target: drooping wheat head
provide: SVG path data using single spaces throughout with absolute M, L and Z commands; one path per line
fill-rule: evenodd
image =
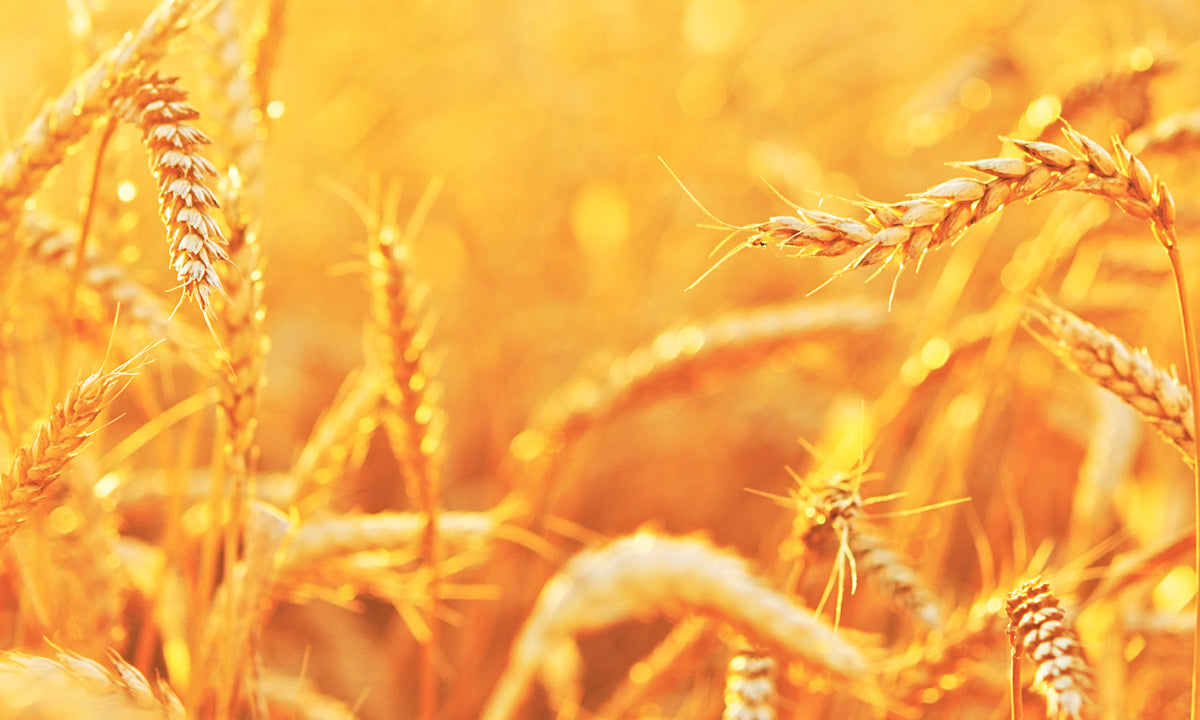
M 1048 583 L 1037 578 L 1023 583 L 1008 595 L 1006 609 L 1009 619 L 1008 633 L 1012 647 L 1037 665 L 1033 687 L 1046 696 L 1048 714 L 1059 720 L 1066 718 L 1078 720 L 1087 702 L 1087 695 L 1091 685 L 1088 668 L 1080 645 Z
M 215 216 L 219 202 L 208 184 L 218 174 L 215 167 L 199 150 L 210 141 L 204 133 L 188 124 L 199 117 L 199 112 L 187 103 L 187 93 L 176 85 L 177 78 L 165 78 L 153 74 L 143 78 L 134 90 L 128 104 L 127 115 L 142 130 L 144 141 L 150 156 L 150 167 L 157 180 L 160 216 L 167 230 L 171 266 L 176 272 L 186 297 L 192 297 L 203 310 L 207 310 L 213 291 L 222 292 L 222 285 L 217 273 L 217 265 L 229 260 L 222 229 Z

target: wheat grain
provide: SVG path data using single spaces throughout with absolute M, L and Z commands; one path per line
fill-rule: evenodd
M 578 633 L 597 630 L 631 619 L 651 617 L 674 607 L 714 616 L 730 624 L 740 632 L 787 657 L 801 658 L 811 665 L 850 678 L 863 678 L 869 669 L 863 653 L 812 615 L 754 577 L 741 559 L 694 538 L 672 538 L 639 531 L 599 549 L 581 552 L 547 583 L 514 642 L 506 668 L 482 714 L 483 720 L 501 720 L 515 716 L 533 678 L 538 674 L 547 656 Z
M 1078 720 L 1087 700 L 1087 693 L 1090 688 L 1089 672 L 1080 646 L 1048 584 L 1038 579 L 1023 583 L 1008 595 L 1006 609 L 1009 619 L 1008 633 L 1013 648 L 1037 664 L 1034 687 L 1047 696 L 1047 713 L 1059 719 L 1066 718 Z
M 48 487 L 61 476 L 68 461 L 77 453 L 89 436 L 90 427 L 128 382 L 131 374 L 131 361 L 111 371 L 100 371 L 74 383 L 69 389 L 63 401 L 56 405 L 49 418 L 38 430 L 32 443 L 18 450 L 9 471 L 0 477 L 0 547 L 4 546 L 34 509 L 45 500 Z
M 1072 369 L 1115 394 L 1141 414 L 1164 438 L 1178 449 L 1189 464 L 1195 464 L 1195 440 L 1192 429 L 1193 400 L 1190 394 L 1174 375 L 1157 367 L 1144 349 L 1135 351 L 1117 337 L 1079 318 L 1045 298 L 1039 298 L 1031 309 L 1030 319 L 1038 324 L 1029 323 L 1030 332 L 1050 351 Z
M 8 248 L 21 217 L 21 204 L 43 184 L 49 172 L 63 160 L 69 149 L 84 137 L 112 100 L 129 96 L 135 85 L 134 73 L 146 71 L 164 55 L 169 42 L 187 27 L 199 3 L 195 0 L 162 0 L 151 12 L 136 33 L 126 34 L 118 44 L 99 58 L 72 82 L 66 91 L 44 109 L 0 162 L 0 248 Z

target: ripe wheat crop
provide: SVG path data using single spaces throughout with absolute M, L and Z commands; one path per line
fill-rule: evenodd
M 0 718 L 94 718 L 453 720 L 795 719 L 1196 718 L 1197 517 L 1195 299 L 1200 188 L 1191 171 L 1198 142 L 1200 12 L 1184 3 L 800 3 L 693 0 L 659 3 L 289 3 L 284 0 L 71 0 L 60 5 L 1 1 L 0 50 L 7 69 L 0 92 Z

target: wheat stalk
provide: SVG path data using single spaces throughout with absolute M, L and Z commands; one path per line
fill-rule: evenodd
M 385 201 L 382 213 L 369 213 L 368 254 L 371 270 L 373 336 L 384 378 L 382 423 L 403 474 L 408 499 L 426 518 L 419 548 L 424 569 L 429 576 L 428 641 L 424 643 L 420 669 L 420 719 L 432 720 L 436 711 L 437 679 L 434 668 L 439 639 L 439 563 L 441 552 L 438 527 L 441 502 L 442 429 L 445 417 L 439 401 L 440 391 L 433 359 L 427 349 L 432 324 L 422 308 L 424 292 L 410 268 L 411 244 L 441 184 L 431 182 L 403 232 L 396 221 L 396 195 Z
M 1112 392 L 1137 411 L 1169 442 L 1179 450 L 1189 465 L 1195 465 L 1195 439 L 1193 435 L 1193 401 L 1190 393 L 1174 375 L 1157 367 L 1144 349 L 1135 351 L 1117 337 L 1079 318 L 1045 298 L 1039 298 L 1031 309 L 1029 328 L 1038 341 L 1074 371 Z
M 1078 719 L 1087 699 L 1087 693 L 1091 686 L 1088 669 L 1081 648 L 1047 582 L 1035 579 L 1023 583 L 1009 594 L 1006 601 L 1006 609 L 1009 619 L 1008 634 L 1013 648 L 1038 665 L 1033 686 L 1047 696 L 1047 713 L 1060 720 L 1064 718 Z
M 696 538 L 673 538 L 640 531 L 599 549 L 584 551 L 572 559 L 545 585 L 512 646 L 509 662 L 482 714 L 483 720 L 502 720 L 515 717 L 534 677 L 540 674 L 548 656 L 560 657 L 559 649 L 579 633 L 601 629 L 630 619 L 651 617 L 674 608 L 714 616 L 734 626 L 740 632 L 787 657 L 794 657 L 843 677 L 859 680 L 867 675 L 868 665 L 863 653 L 810 613 L 754 577 L 741 559 Z

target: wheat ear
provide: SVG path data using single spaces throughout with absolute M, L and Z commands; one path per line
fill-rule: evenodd
M 206 135 L 187 123 L 199 117 L 199 113 L 186 102 L 187 93 L 176 85 L 176 78 L 165 78 L 152 74 L 142 79 L 135 89 L 129 102 L 128 114 L 140 127 L 150 158 L 150 166 L 158 182 L 158 196 L 160 216 L 167 230 L 171 265 L 176 272 L 186 297 L 192 297 L 203 310 L 207 310 L 212 291 L 221 292 L 222 285 L 216 271 L 217 263 L 228 261 L 223 232 L 213 213 L 219 204 L 208 183 L 217 173 L 215 166 L 200 153 L 200 148 L 210 142 Z
M 1145 165 L 1116 140 L 1113 154 L 1085 136 L 1068 127 L 1063 130 L 1071 149 L 1044 142 L 1003 139 L 1021 151 L 1025 158 L 996 158 L 954 164 L 984 174 L 988 179 L 965 177 L 951 179 L 899 202 L 889 204 L 866 201 L 859 203 L 869 215 L 862 221 L 813 210 L 797 209 L 797 216 L 771 217 L 767 222 L 734 229 L 751 231 L 741 247 L 776 247 L 798 256 L 857 256 L 838 273 L 868 266 L 919 262 L 927 252 L 953 242 L 968 228 L 1015 200 L 1036 198 L 1052 192 L 1072 190 L 1107 197 L 1132 216 L 1150 220 L 1156 235 L 1165 247 L 1174 246 L 1175 204 L 1167 187 L 1150 175 Z
M 1080 645 L 1068 623 L 1048 583 L 1035 579 L 1023 583 L 1007 596 L 1006 608 L 1009 619 L 1008 634 L 1013 648 L 1038 665 L 1033 686 L 1047 697 L 1047 713 L 1059 720 L 1066 718 L 1077 720 L 1087 700 L 1087 692 L 1090 688 L 1089 672 Z
M 31 655 L 15 652 L 0 652 L 0 716 L 8 718 L 39 718 L 47 720 L 184 720 L 187 715 L 177 696 L 163 683 L 154 689 L 142 674 L 114 654 L 110 656 L 111 670 L 92 660 L 61 650 L 55 658 Z
M 42 111 L 12 148 L 7 151 L 0 163 L 0 248 L 7 247 L 20 220 L 22 202 L 41 186 L 50 170 L 62 162 L 70 148 L 82 139 L 108 107 L 112 99 L 127 96 L 132 90 L 132 75 L 138 71 L 145 71 L 165 54 L 169 41 L 186 28 L 198 0 L 163 0 L 153 9 L 136 33 L 125 35 L 120 42 L 75 79 L 67 90 Z
M 776 713 L 774 704 L 776 699 L 775 676 L 778 665 L 770 655 L 757 650 L 747 648 L 736 653 L 730 660 L 727 667 L 722 720 L 774 720 Z
M 1028 326 L 1031 332 L 1045 347 L 1074 371 L 1112 392 L 1137 411 L 1169 442 L 1179 450 L 1189 465 L 1195 465 L 1196 449 L 1193 428 L 1193 400 L 1189 391 L 1174 375 L 1156 366 L 1144 349 L 1135 351 L 1117 337 L 1079 318 L 1045 298 L 1039 298 L 1032 307 Z
M 131 377 L 130 362 L 110 371 L 96 373 L 72 385 L 63 401 L 56 405 L 49 418 L 39 429 L 31 445 L 19 449 L 8 472 L 0 477 L 0 549 L 4 546 L 38 505 L 45 500 L 48 487 L 61 476 L 67 463 L 79 450 L 90 435 L 89 428 L 126 385 Z
M 698 538 L 676 538 L 641 532 L 615 541 L 605 547 L 580 553 L 545 585 L 513 645 L 508 663 L 482 715 L 483 720 L 502 720 L 515 717 L 534 677 L 540 675 L 545 658 L 552 654 L 560 658 L 563 645 L 573 645 L 575 634 L 601 629 L 630 619 L 651 617 L 674 608 L 714 616 L 734 626 L 741 633 L 786 657 L 796 657 L 840 676 L 857 679 L 866 676 L 869 667 L 863 653 L 812 614 L 752 575 L 743 560 Z
M 423 644 L 419 672 L 419 719 L 432 720 L 436 710 L 438 681 L 434 670 L 439 639 L 441 542 L 439 538 L 441 447 L 444 419 L 435 365 L 427 347 L 432 326 L 422 306 L 425 293 L 410 267 L 411 244 L 441 184 L 431 182 L 403 232 L 396 221 L 396 193 L 385 200 L 382 212 L 368 214 L 368 240 L 371 275 L 373 334 L 383 376 L 383 426 L 403 474 L 408 500 L 426 517 L 420 547 L 423 570 L 429 576 L 428 601 L 429 640 Z
M 885 596 L 915 619 L 928 628 L 937 629 L 944 625 L 941 604 L 929 586 L 916 572 L 909 561 L 892 548 L 882 536 L 863 528 L 863 523 L 855 523 L 849 534 L 848 545 L 855 558 L 856 567 L 865 575 L 873 579 Z
M 1200 139 L 1200 108 L 1169 115 L 1153 123 L 1130 134 L 1126 139 L 1126 145 L 1133 153 L 1156 152 L 1170 153 L 1180 150 L 1187 146 L 1194 146 Z
M 780 354 L 814 342 L 828 333 L 856 330 L 868 332 L 889 321 L 888 315 L 875 305 L 843 301 L 823 304 L 791 303 L 723 314 L 715 319 L 661 332 L 654 340 L 612 361 L 603 376 L 575 378 L 558 390 L 534 413 L 531 423 L 510 442 L 510 457 L 520 465 L 522 478 L 533 497 L 535 517 L 548 505 L 558 457 L 589 431 L 615 417 L 671 395 L 686 392 L 699 383 L 740 374 L 778 358 Z

